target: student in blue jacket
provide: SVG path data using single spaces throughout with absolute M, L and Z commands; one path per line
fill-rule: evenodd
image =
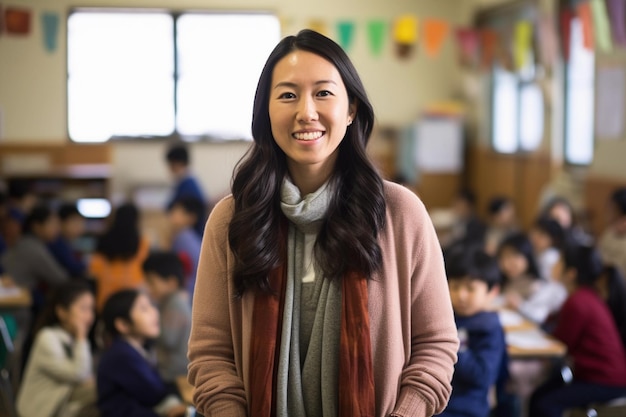
M 148 343 L 158 337 L 160 331 L 159 314 L 146 295 L 136 289 L 119 291 L 111 296 L 104 305 L 102 316 L 105 328 L 113 340 L 109 348 L 103 353 L 97 372 L 98 406 L 103 417 L 183 417 L 187 409 L 176 394 L 161 379 L 152 356 L 146 347 Z
M 445 255 L 448 281 L 460 342 L 458 357 L 452 381 L 453 390 L 448 406 L 441 415 L 447 417 L 487 417 L 491 411 L 488 401 L 488 391 L 496 382 L 502 366 L 507 366 L 501 362 L 505 356 L 505 343 L 503 330 L 497 313 L 488 310 L 498 290 L 500 276 L 496 261 L 480 249 L 464 248 L 457 248 L 449 250 Z

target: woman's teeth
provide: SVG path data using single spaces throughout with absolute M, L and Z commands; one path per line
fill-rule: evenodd
M 319 131 L 315 132 L 294 133 L 293 135 L 296 139 L 301 140 L 309 141 L 311 140 L 315 140 L 319 138 L 323 135 L 323 132 Z

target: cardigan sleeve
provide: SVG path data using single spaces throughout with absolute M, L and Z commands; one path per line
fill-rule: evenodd
M 400 392 L 392 415 L 403 416 L 430 416 L 441 413 L 446 406 L 452 389 L 451 382 L 459 344 L 445 271 L 441 246 L 424 205 L 414 194 L 407 191 L 402 193 L 401 210 L 402 221 L 393 221 L 397 226 L 394 230 L 397 248 L 397 262 L 407 262 L 413 265 L 410 280 L 410 326 L 411 338 L 409 359 L 401 375 Z
M 85 380 L 92 375 L 92 363 L 89 345 L 86 340 L 75 342 L 66 347 L 54 329 L 44 328 L 39 332 L 34 346 L 31 360 L 36 361 L 38 366 L 42 372 L 47 374 L 51 377 L 63 382 L 70 383 L 79 383 Z M 71 355 L 67 354 L 71 351 Z
M 194 402 L 199 412 L 206 417 L 216 416 L 223 417 L 245 417 L 247 413 L 247 403 L 243 379 L 237 374 L 233 344 L 233 331 L 230 320 L 230 313 L 236 303 L 228 289 L 230 274 L 228 269 L 227 254 L 228 242 L 227 238 L 228 222 L 232 212 L 232 201 L 222 200 L 214 209 L 208 221 L 204 234 L 194 294 L 191 333 L 189 344 L 189 381 L 195 387 Z

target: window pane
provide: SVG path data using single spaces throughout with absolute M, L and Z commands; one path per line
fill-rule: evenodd
M 517 151 L 518 147 L 518 81 L 516 75 L 497 67 L 494 71 L 493 91 L 492 114 L 492 139 L 495 150 L 502 153 L 513 153 Z
M 177 23 L 179 78 L 177 101 L 178 107 L 177 121 L 178 131 L 188 138 L 207 136 L 229 139 L 250 139 L 253 100 L 259 76 L 268 55 L 280 39 L 280 27 L 278 19 L 274 15 L 256 14 L 240 15 L 191 13 L 182 15 Z
M 104 142 L 113 136 L 165 136 L 174 132 L 174 80 L 173 19 L 169 14 L 153 12 L 134 13 L 85 11 L 71 14 L 68 20 L 68 128 L 71 139 L 82 142 Z
M 543 137 L 544 121 L 544 104 L 541 90 L 537 84 L 524 84 L 520 90 L 520 145 L 523 150 L 530 151 L 537 149 L 541 143 Z
M 594 134 L 593 130 L 594 118 L 594 53 L 583 46 L 583 33 L 581 21 L 576 18 L 571 21 L 570 50 L 570 59 L 567 66 L 566 81 L 567 85 L 565 109 L 566 113 L 565 140 L 565 158 L 567 162 L 577 164 L 590 164 L 593 158 L 593 150 Z

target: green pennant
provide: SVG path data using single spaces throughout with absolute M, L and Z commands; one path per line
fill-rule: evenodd
M 339 37 L 339 43 L 344 50 L 347 51 L 350 49 L 354 35 L 355 23 L 351 21 L 341 21 L 337 23 L 337 29 Z
M 382 51 L 386 33 L 387 31 L 387 22 L 380 20 L 372 20 L 367 23 L 367 31 L 369 44 L 371 52 L 375 56 L 380 56 Z

